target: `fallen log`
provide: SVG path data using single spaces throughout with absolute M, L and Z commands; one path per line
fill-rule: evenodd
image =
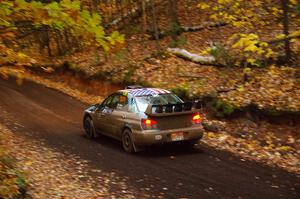
M 217 64 L 216 61 L 215 57 L 211 56 L 212 55 L 202 56 L 197 54 L 191 53 L 188 51 L 184 49 L 176 48 L 167 48 L 167 52 L 168 52 L 177 56 L 184 59 L 191 61 L 195 63 L 206 65 L 215 65 L 220 66 L 220 64 Z
M 227 23 L 223 22 L 204 22 L 203 24 L 196 26 L 188 27 L 190 26 L 182 26 L 181 29 L 182 32 L 188 32 L 199 31 L 204 29 L 209 28 L 219 27 L 227 25 Z
M 105 24 L 105 28 L 110 28 L 110 27 L 118 25 L 118 24 L 128 18 L 134 18 L 140 16 L 142 12 L 142 8 L 139 6 L 137 6 L 133 8 L 128 12 L 127 13 L 116 18 L 109 23 L 107 24 Z M 151 1 L 149 0 L 145 0 L 145 4 L 147 4 Z
M 225 22 L 203 22 L 205 23 L 195 26 L 181 26 L 179 32 L 191 32 L 200 31 L 209 28 L 221 27 L 227 25 L 227 23 Z M 169 31 L 160 31 L 159 34 L 158 33 L 160 39 L 169 35 Z M 150 39 L 155 39 L 154 34 L 154 32 L 150 30 L 146 31 L 151 35 Z

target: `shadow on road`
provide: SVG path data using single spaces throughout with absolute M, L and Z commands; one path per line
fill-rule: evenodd
M 201 154 L 205 152 L 202 150 L 200 145 L 195 145 L 194 147 L 188 146 L 186 146 L 180 143 L 171 143 L 173 144 L 169 144 L 154 146 L 149 147 L 142 151 L 137 153 L 127 155 L 134 155 L 138 157 L 153 157 L 151 158 L 159 157 L 163 157 L 178 156 L 182 156 L 192 154 Z M 121 142 L 109 137 L 105 136 L 99 136 L 99 137 L 92 140 L 90 141 L 96 142 L 94 143 L 100 144 L 108 148 L 125 153 L 127 152 L 123 151 L 123 150 Z M 81 136 L 86 139 L 85 134 Z

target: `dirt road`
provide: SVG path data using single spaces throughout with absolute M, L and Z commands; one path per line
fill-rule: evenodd
M 155 198 L 159 196 L 166 198 L 282 198 L 300 198 L 299 178 L 285 171 L 264 166 L 248 161 L 243 161 L 229 153 L 218 151 L 201 145 L 195 150 L 184 150 L 177 147 L 164 147 L 146 151 L 136 155 L 130 155 L 123 152 L 120 143 L 109 138 L 101 137 L 94 141 L 86 139 L 82 128 L 82 112 L 86 105 L 60 92 L 29 82 L 25 82 L 20 86 L 16 85 L 14 80 L 0 80 L 0 122 L 6 125 L 16 133 L 25 135 L 30 139 L 38 140 L 42 139 L 49 146 L 64 153 L 75 154 L 86 160 L 90 161 L 89 165 L 90 169 L 101 169 L 102 171 L 113 172 L 119 177 L 127 179 L 128 186 L 146 193 Z M 114 189 L 113 183 L 110 189 Z

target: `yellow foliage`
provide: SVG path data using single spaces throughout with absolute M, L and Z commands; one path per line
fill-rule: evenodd
M 211 50 L 211 47 L 207 48 L 203 50 L 198 54 L 202 55 L 208 55 Z
M 283 151 L 288 151 L 292 150 L 292 147 L 288 146 L 282 146 L 278 148 Z
M 257 47 L 255 42 L 250 43 L 248 46 L 247 45 L 244 49 L 244 51 L 257 52 L 258 52 L 259 48 Z
M 214 15 L 210 15 L 210 18 L 214 20 L 217 20 L 218 18 L 217 14 L 212 14 Z
M 279 39 L 281 39 L 285 38 L 285 34 L 279 34 L 274 38 Z
M 271 57 L 275 54 L 273 50 L 269 48 L 267 50 L 266 56 L 265 54 L 266 58 L 270 58 Z
M 218 4 L 224 4 L 231 3 L 233 1 L 231 0 L 218 0 L 218 2 L 217 0 Z
M 243 27 L 245 24 L 245 22 L 241 21 L 233 21 L 233 25 L 237 27 Z
M 251 51 L 255 50 L 257 47 L 254 46 L 258 43 L 258 36 L 254 34 L 250 33 L 252 34 L 245 35 L 247 34 L 240 34 L 240 38 L 236 43 L 231 46 L 234 48 L 245 48 L 246 51 Z M 246 49 L 247 47 L 247 50 Z
M 298 4 L 297 0 L 290 0 L 290 3 L 293 5 L 297 5 Z
M 298 30 L 296 30 L 290 33 L 290 37 L 291 36 L 295 37 L 300 36 L 300 29 Z
M 210 7 L 207 3 L 203 2 L 200 3 L 196 6 L 201 9 L 206 9 Z
M 214 139 L 212 138 L 216 138 L 216 134 L 211 132 L 208 132 L 207 135 L 208 137 Z
M 260 41 L 259 36 L 255 34 L 251 33 L 252 34 L 236 34 L 231 37 L 231 40 L 237 40 L 236 42 L 232 44 L 232 48 L 235 49 L 239 50 L 244 52 L 244 56 L 246 57 L 246 61 L 252 65 L 256 65 L 256 60 L 263 57 L 266 58 L 271 58 L 271 57 L 276 55 L 272 49 L 270 48 L 268 43 Z
M 248 58 L 247 61 L 249 63 L 253 65 L 254 65 L 256 60 L 253 58 Z

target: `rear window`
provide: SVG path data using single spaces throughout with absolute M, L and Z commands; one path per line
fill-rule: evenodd
M 144 112 L 145 112 L 149 104 L 154 105 L 161 105 L 172 104 L 183 103 L 183 102 L 179 97 L 174 94 L 162 94 L 158 95 L 144 96 L 135 97 L 139 111 Z

